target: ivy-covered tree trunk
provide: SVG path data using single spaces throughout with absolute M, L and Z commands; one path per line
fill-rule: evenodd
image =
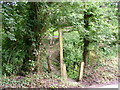
M 35 8 L 34 3 L 30 3 L 30 1 L 27 5 L 26 10 L 27 8 L 27 14 L 28 12 L 27 16 L 26 23 L 27 28 L 26 26 L 27 32 L 31 32 L 27 34 L 26 34 L 22 37 L 24 37 L 25 48 L 24 48 L 26 53 L 25 58 L 23 60 L 23 65 L 21 66 L 21 70 L 20 74 L 24 75 L 25 72 L 31 71 L 31 70 L 30 67 L 31 69 L 30 65 L 30 61 L 35 61 L 35 55 L 33 54 L 34 50 L 34 48 L 32 44 L 33 44 L 33 43 L 32 39 L 35 37 L 31 37 L 30 33 L 32 32 L 36 33 L 35 32 L 34 28 L 35 29 L 34 21 L 35 23 L 35 18 L 37 18 L 37 14 L 36 16 L 37 13 L 34 12 L 36 12 Z M 29 30 L 27 29 L 29 26 Z
M 37 21 L 33 23 L 35 23 L 33 27 L 34 33 L 35 42 L 33 42 L 36 46 L 35 48 L 34 46 L 35 53 L 36 51 L 35 56 L 35 61 L 37 62 L 36 65 L 36 69 L 38 74 L 42 74 L 43 73 L 42 64 L 42 58 L 43 50 L 42 43 L 43 45 L 42 40 L 43 38 L 42 37 L 43 31 L 42 33 L 43 25 L 41 25 L 40 17 L 39 16 L 38 12 L 40 8 L 38 4 L 40 3 L 35 2 L 34 1 L 32 5 L 34 12 L 35 17 L 34 15 L 34 21 Z
M 83 47 L 83 52 L 82 57 L 83 55 L 83 62 L 79 65 L 81 66 L 79 70 L 79 76 L 78 81 L 80 81 L 82 79 L 84 70 L 84 67 L 87 65 L 88 61 L 89 49 L 88 51 L 89 43 L 90 43 L 88 39 L 89 37 L 89 35 L 85 35 L 87 36 L 84 36 L 83 41 L 84 46 Z M 92 16 L 87 13 L 89 12 L 84 11 L 84 26 L 85 30 L 88 30 L 89 32 L 89 18 Z
M 88 49 L 87 49 L 89 45 L 89 39 L 88 41 L 85 37 L 84 39 L 83 42 L 84 43 L 83 56 L 83 60 L 85 64 L 85 66 L 88 62 L 88 57 L 89 53 L 88 55 L 89 51 Z
M 42 67 L 42 63 L 41 59 L 42 61 L 42 56 L 41 56 L 43 52 L 42 41 L 43 37 L 42 39 L 43 29 L 43 25 L 42 25 L 44 21 L 42 21 L 44 20 L 40 21 L 40 17 L 37 16 L 39 16 L 38 12 L 40 7 L 39 7 L 38 3 L 39 4 L 41 3 L 33 2 L 28 2 L 28 19 L 27 24 L 30 29 L 29 31 L 30 33 L 28 35 L 29 38 L 27 38 L 25 37 L 27 42 L 25 42 L 28 46 L 26 50 L 27 50 L 28 56 L 27 54 L 25 61 L 24 59 L 22 68 L 23 70 L 26 66 L 27 65 L 29 64 L 28 60 L 34 60 L 36 63 L 35 69 L 33 70 L 37 71 L 37 73 L 41 74 L 43 72 Z M 31 36 L 29 36 L 31 32 L 32 33 L 34 34 Z M 26 43 L 28 42 L 29 44 Z M 26 70 L 28 70 L 27 68 Z M 34 53 L 36 54 L 33 54 Z
M 89 39 L 89 35 L 86 35 L 83 39 L 83 45 L 84 43 L 83 50 L 83 60 L 85 64 L 86 65 L 88 61 L 88 55 L 89 51 L 88 50 L 89 42 L 88 37 Z M 92 16 L 87 14 L 89 12 L 84 12 L 84 26 L 85 30 L 88 30 L 89 32 L 89 18 Z

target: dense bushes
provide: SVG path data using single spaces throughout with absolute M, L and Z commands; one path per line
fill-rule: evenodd
M 82 41 L 80 40 L 79 35 L 77 32 L 72 32 L 68 33 L 65 33 L 63 37 L 64 37 L 63 40 L 64 45 L 63 43 L 64 47 L 64 60 L 67 66 L 68 76 L 75 79 L 76 78 L 78 77 L 79 73 L 79 68 L 80 66 L 79 65 L 82 60 L 82 55 L 83 51 L 82 53 L 82 48 L 83 44 L 82 46 Z
M 82 60 L 83 46 L 83 42 L 80 38 L 78 33 L 76 32 L 70 32 L 68 33 L 64 33 L 63 39 L 64 45 L 63 43 L 64 47 L 64 60 L 66 64 L 67 68 L 67 73 L 70 78 L 77 79 L 79 74 L 80 62 L 84 61 Z M 117 52 L 118 48 L 117 45 L 112 45 L 114 46 L 108 45 L 103 46 L 105 45 L 102 46 L 104 47 L 99 47 L 99 46 L 95 41 L 93 44 L 92 42 L 89 46 L 89 51 L 88 66 L 90 65 L 92 68 L 92 66 L 96 66 L 96 68 L 102 65 L 100 64 L 108 61 L 106 60 L 110 60 L 113 59 L 117 57 Z
M 36 70 L 36 67 L 40 67 L 38 70 L 42 69 L 48 65 L 43 65 L 43 62 L 47 62 L 46 57 L 46 51 L 45 49 L 48 42 L 44 40 L 47 37 L 51 37 L 53 33 L 59 29 L 66 29 L 66 27 L 70 27 L 70 32 L 64 33 L 63 37 L 64 51 L 64 60 L 66 64 L 68 73 L 68 76 L 72 78 L 77 78 L 79 74 L 78 75 L 80 64 L 80 62 L 83 61 L 83 56 L 84 44 L 85 44 L 83 40 L 86 39 L 90 42 L 87 48 L 89 52 L 91 50 L 97 52 L 99 58 L 100 57 L 108 57 L 111 55 L 115 54 L 116 50 L 117 50 L 115 46 L 117 41 L 118 36 L 117 35 L 118 24 L 117 19 L 117 10 L 116 5 L 112 5 L 112 7 L 110 3 L 103 4 L 105 3 L 94 3 L 90 2 L 82 3 L 84 2 L 66 3 L 53 3 L 47 2 L 49 3 L 42 2 L 44 3 L 38 2 L 40 3 L 25 2 L 27 3 L 4 3 L 2 4 L 3 8 L 3 13 L 2 11 L 3 16 L 2 43 L 2 68 L 3 74 L 11 75 L 12 74 L 27 74 L 29 71 Z M 98 47 L 100 43 L 105 44 L 100 48 Z M 39 63 L 41 64 L 37 65 L 35 65 Z M 89 57 L 88 60 L 90 62 Z
M 80 66 L 80 62 L 83 61 L 83 50 L 87 51 L 89 51 L 85 53 L 89 54 L 87 59 L 87 56 L 86 58 L 88 67 L 90 63 L 92 66 L 97 66 L 100 60 L 106 61 L 105 60 L 108 58 L 112 58 L 109 56 L 116 57 L 117 52 L 117 48 L 116 44 L 118 36 L 117 35 L 118 24 L 117 19 L 117 10 L 116 5 L 111 5 L 111 3 L 107 3 L 106 2 L 105 7 L 103 3 L 92 3 L 90 2 L 85 4 L 85 8 L 79 12 L 82 12 L 79 14 L 76 11 L 70 15 L 71 17 L 77 15 L 80 15 L 81 17 L 79 19 L 73 18 L 73 27 L 69 30 L 73 31 L 71 30 L 75 31 L 73 32 L 64 33 L 64 56 L 65 62 L 67 66 L 68 76 L 70 76 L 72 78 L 76 78 L 78 77 L 78 73 Z M 87 47 L 83 47 L 86 43 L 82 40 L 86 39 L 89 42 Z M 99 7 L 99 5 L 103 6 L 104 7 Z M 93 63 L 94 61 L 98 63 Z M 82 8 L 83 8 L 82 4 L 81 7 Z M 95 64 L 96 65 L 93 65 L 91 64 Z M 110 13 L 113 12 L 115 13 Z

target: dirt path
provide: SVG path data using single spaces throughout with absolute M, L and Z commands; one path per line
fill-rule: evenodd
M 76 82 L 76 81 L 69 78 L 67 79 L 69 83 L 71 83 L 73 87 L 72 88 L 118 88 L 118 81 L 113 81 L 108 83 L 102 84 L 96 84 L 91 86 L 85 87 L 84 86 L 83 84 L 82 86 L 80 82 Z M 120 84 L 120 83 L 119 82 L 119 84 Z
M 118 88 L 118 81 L 114 81 L 109 83 L 103 84 L 93 85 L 86 88 Z M 119 82 L 119 84 L 120 84 L 120 83 Z
M 118 84 L 113 84 L 111 85 L 107 85 L 100 87 L 97 88 L 118 88 Z

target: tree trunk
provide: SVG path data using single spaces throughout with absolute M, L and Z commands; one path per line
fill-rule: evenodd
M 37 72 L 38 74 L 42 74 L 42 67 L 40 57 L 39 53 L 36 57 L 37 63 L 36 62 L 37 68 Z
M 89 39 L 88 41 L 85 37 L 83 41 L 84 45 L 83 56 L 83 60 L 85 64 L 86 66 L 88 62 L 88 60 L 89 50 L 87 49 L 89 45 Z
M 20 74 L 22 74 L 22 75 L 24 74 L 23 72 L 27 72 L 30 71 L 30 67 L 29 67 L 29 60 L 35 60 L 36 58 L 34 57 L 34 54 L 33 54 L 34 49 L 32 45 L 33 42 L 32 42 L 32 37 L 31 37 L 27 34 L 24 36 L 24 43 L 25 43 L 26 47 L 24 48 L 25 49 L 25 53 L 27 53 L 27 55 L 25 55 L 25 59 L 23 60 L 23 65 L 21 66 L 21 71 Z M 27 8 L 28 9 L 28 18 L 26 22 L 27 22 L 27 24 L 29 24 L 29 25 L 33 25 L 33 26 L 28 26 L 29 28 L 31 28 L 31 32 L 33 32 L 34 31 L 34 25 L 33 22 L 30 22 L 31 20 L 34 20 L 34 17 L 36 17 L 36 14 L 33 14 L 33 12 L 29 12 L 30 11 L 32 10 L 32 11 L 35 11 L 35 8 L 34 5 L 33 5 L 34 3 L 31 2 L 31 3 L 30 2 L 28 4 L 31 7 Z M 21 72 L 22 72 L 22 73 Z
M 36 64 L 35 70 L 37 70 L 37 73 L 42 74 L 43 70 L 42 69 L 42 60 L 43 56 L 42 56 L 44 51 L 42 45 L 43 44 L 42 41 L 43 37 L 42 36 L 44 33 L 44 29 L 43 25 L 39 24 L 42 23 L 44 23 L 44 21 L 43 19 L 41 23 L 40 20 L 39 16 L 38 18 L 39 14 L 38 12 L 40 7 L 41 6 L 36 5 L 39 3 L 35 2 L 28 2 L 28 3 L 30 7 L 31 8 L 29 8 L 31 12 L 29 14 L 29 19 L 32 20 L 37 21 L 37 23 L 33 22 L 29 23 L 33 26 L 31 26 L 31 31 L 34 32 L 34 37 L 31 37 L 37 40 L 36 41 L 32 41 L 32 43 L 33 43 L 37 46 L 35 47 L 34 47 L 33 51 L 36 52 L 35 58 Z
M 83 61 L 84 62 L 80 63 L 81 68 L 79 70 L 79 76 L 78 81 L 80 81 L 82 79 L 85 66 L 85 64 L 86 66 L 88 62 L 89 50 L 87 49 L 89 45 L 89 39 L 88 41 L 85 37 L 83 41 L 84 45 L 83 56 Z
M 83 39 L 84 46 L 83 47 L 83 52 L 82 57 L 83 55 L 83 60 L 84 66 L 83 64 L 79 65 L 82 67 L 79 69 L 79 76 L 78 80 L 79 82 L 82 78 L 84 70 L 83 72 L 83 70 L 86 65 L 87 65 L 88 61 L 89 49 L 88 51 L 89 43 L 90 43 L 88 38 L 89 36 L 90 35 L 85 35 L 85 37 Z M 92 14 L 88 14 L 88 12 L 86 11 L 84 11 L 84 26 L 85 30 L 89 30 L 89 18 L 92 17 Z M 81 72 L 81 70 L 82 70 L 82 71 Z
M 86 65 L 88 61 L 88 52 L 89 40 L 88 39 L 89 35 L 86 35 L 83 39 L 84 46 L 83 47 L 84 51 L 83 49 L 83 60 L 85 64 Z M 88 30 L 89 32 L 89 18 L 93 15 L 91 14 L 87 14 L 89 13 L 85 11 L 84 14 L 84 26 L 85 30 Z

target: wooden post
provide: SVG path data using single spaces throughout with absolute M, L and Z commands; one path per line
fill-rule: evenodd
M 61 75 L 63 78 L 63 49 L 62 36 L 62 31 L 59 29 L 58 33 L 59 31 L 59 40 L 60 52 L 60 63 Z
M 59 32 L 59 38 L 60 50 L 60 63 L 61 75 L 66 81 L 67 79 L 67 73 L 66 68 L 66 64 L 64 64 L 63 57 L 63 48 L 62 35 L 62 31 L 61 30 L 57 31 Z
M 40 46 L 39 47 L 40 52 L 39 50 L 36 58 L 37 62 L 37 70 L 38 74 L 43 74 L 42 63 L 42 51 L 40 50 L 42 50 Z
M 51 56 L 51 50 L 49 50 L 49 54 L 50 54 L 47 58 L 48 70 L 48 71 L 50 74 L 52 70 L 51 67 L 51 60 L 52 56 L 51 58 L 52 54 Z
M 84 62 L 82 62 L 81 65 L 79 78 L 79 82 L 81 80 L 83 76 L 84 66 Z
M 66 81 L 67 79 L 67 75 L 66 68 L 66 64 L 63 64 L 63 77 Z

